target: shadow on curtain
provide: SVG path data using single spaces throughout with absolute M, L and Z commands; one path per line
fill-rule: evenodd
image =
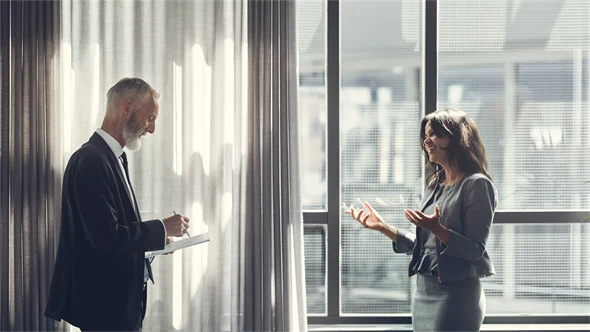
M 53 330 L 54 324 L 42 316 L 45 305 L 55 252 L 57 228 L 59 224 L 59 186 L 60 178 L 53 146 L 57 136 L 53 125 L 56 113 L 54 94 L 59 11 L 59 3 L 51 1 L 0 1 L 0 77 L 0 260 L 2 264 L 0 270 L 0 330 Z

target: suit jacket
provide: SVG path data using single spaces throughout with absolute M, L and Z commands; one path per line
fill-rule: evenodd
M 87 330 L 132 330 L 137 328 L 143 318 L 142 302 L 144 298 L 144 277 L 145 251 L 164 249 L 165 243 L 165 229 L 160 220 L 142 221 L 132 202 L 135 198 L 127 192 L 124 176 L 116 157 L 102 137 L 95 133 L 90 140 L 74 153 L 68 162 L 63 179 L 61 228 L 57 255 L 44 316 L 60 321 L 62 318 L 71 324 Z
M 472 277 L 482 277 L 496 274 L 485 244 L 488 238 L 497 204 L 497 191 L 492 182 L 482 174 L 471 174 L 449 189 L 444 200 L 439 206 L 441 224 L 450 230 L 450 238 L 446 246 L 437 237 L 438 275 L 442 283 Z M 416 231 L 417 236 L 406 230 L 398 229 L 397 242 L 393 242 L 393 250 L 398 253 L 412 254 L 409 272 L 410 277 L 416 273 L 413 268 L 420 258 L 420 232 Z M 425 191 L 420 207 L 421 212 L 433 198 L 435 190 L 433 188 Z

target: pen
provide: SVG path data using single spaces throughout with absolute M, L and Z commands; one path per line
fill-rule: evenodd
M 190 232 L 189 234 L 188 230 L 185 230 L 185 234 L 189 237 L 191 237 Z M 174 215 L 176 215 L 178 214 L 174 211 L 176 210 L 173 210 Z

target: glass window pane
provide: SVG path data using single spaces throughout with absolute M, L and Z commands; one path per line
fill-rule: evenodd
M 586 0 L 538 1 L 440 0 L 439 5 L 439 107 L 459 108 L 469 113 L 476 122 L 485 145 L 491 172 L 500 193 L 499 210 L 586 209 L 590 207 L 590 110 L 588 100 L 588 85 L 590 49 L 590 3 Z
M 360 207 L 365 200 L 371 203 L 391 225 L 408 227 L 409 223 L 403 216 L 403 209 L 417 206 L 421 188 L 419 177 L 421 176 L 419 142 L 421 49 L 419 42 L 420 1 L 410 0 L 373 1 L 341 1 L 341 98 L 340 102 L 341 174 L 341 200 L 344 205 Z M 407 274 L 408 258 L 405 254 L 394 257 L 390 241 L 382 235 L 362 227 L 348 215 L 342 214 L 341 223 L 341 314 L 387 314 L 410 313 L 411 285 Z
M 326 156 L 326 129 L 327 123 L 325 74 L 326 70 L 326 0 L 305 0 L 296 2 L 300 78 L 299 83 L 299 120 L 300 152 L 302 183 L 302 202 L 304 210 L 326 210 L 327 201 Z
M 325 226 L 321 225 L 312 225 L 306 224 L 304 227 L 304 248 L 306 275 L 306 286 L 307 308 L 307 313 L 312 316 L 317 315 L 326 315 L 327 311 L 327 306 L 326 301 L 327 297 L 326 282 L 326 248 L 327 244 Z
M 476 122 L 485 146 L 491 173 L 499 189 L 499 210 L 590 209 L 590 110 L 588 105 L 590 42 L 590 2 L 584 0 L 538 1 L 439 0 L 439 107 L 459 108 L 470 114 Z M 487 314 L 566 314 L 587 313 L 590 307 L 588 267 L 590 260 L 589 240 L 590 230 L 588 224 L 556 225 L 494 225 L 488 243 L 488 249 L 497 271 L 497 276 L 483 279 L 488 300 Z
M 487 314 L 533 314 L 537 315 L 550 314 L 588 314 L 590 310 L 590 233 L 590 224 L 577 224 L 529 225 L 494 225 L 488 241 L 488 249 L 495 266 L 497 275 L 482 279 L 487 301 Z

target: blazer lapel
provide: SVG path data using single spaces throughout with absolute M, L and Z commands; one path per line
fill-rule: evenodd
M 431 189 L 427 189 L 425 193 L 424 198 L 420 204 L 419 207 L 419 211 L 423 211 L 425 207 L 433 198 L 435 191 L 436 190 Z
M 118 185 L 123 187 L 127 195 L 128 201 L 131 206 L 138 221 L 141 220 L 138 212 L 136 208 L 137 206 L 135 202 L 133 193 L 130 190 L 130 186 L 127 186 L 125 177 L 119 163 L 118 158 L 114 154 L 111 149 L 101 136 L 95 132 L 91 137 L 89 141 L 100 146 L 100 147 L 106 151 L 108 158 L 110 164 L 118 178 Z

